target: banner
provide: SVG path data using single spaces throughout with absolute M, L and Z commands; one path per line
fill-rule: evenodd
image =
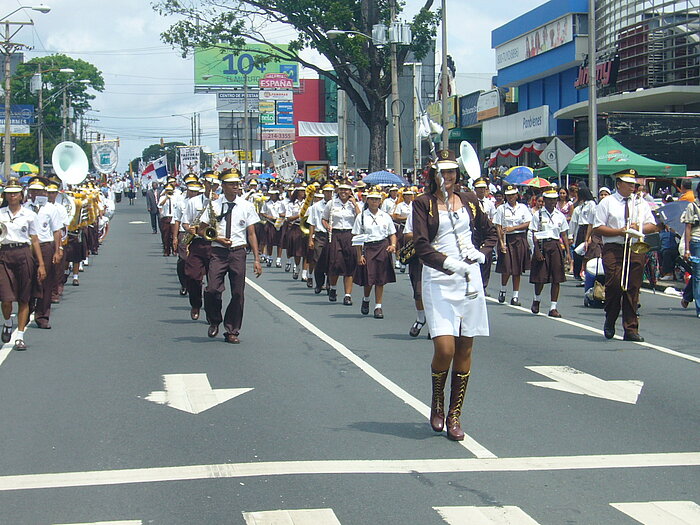
M 290 182 L 297 176 L 298 165 L 293 150 L 293 144 L 289 144 L 270 152 L 275 170 L 278 174 L 278 178 L 286 182 Z
M 92 158 L 93 164 L 96 170 L 103 174 L 111 174 L 116 169 L 118 161 L 118 148 L 116 139 L 108 141 L 97 142 L 91 143 L 92 149 Z
M 178 147 L 179 155 L 179 169 L 181 177 L 185 177 L 189 174 L 193 174 L 199 177 L 200 169 L 200 156 L 201 146 L 185 146 L 183 147 Z
M 299 137 L 338 137 L 338 126 L 337 122 L 318 122 L 298 121 Z
M 233 155 L 225 152 L 223 153 L 219 153 L 214 156 L 213 161 L 212 169 L 217 172 L 221 172 L 226 169 L 239 169 L 239 164 L 237 160 L 235 160 Z

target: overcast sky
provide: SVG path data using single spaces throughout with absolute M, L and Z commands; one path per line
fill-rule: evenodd
M 162 43 L 159 35 L 176 20 L 163 17 L 153 11 L 149 0 L 46 0 L 52 11 L 44 14 L 28 10 L 14 14 L 11 21 L 34 20 L 36 25 L 23 27 L 14 40 L 31 46 L 33 50 L 25 51 L 26 59 L 60 52 L 92 63 L 103 73 L 106 88 L 92 103 L 94 111 L 88 115 L 98 121 L 89 123 L 91 128 L 110 137 L 121 137 L 119 170 L 125 170 L 129 160 L 139 156 L 144 148 L 159 141 L 161 136 L 167 141 L 177 140 L 190 143 L 190 117 L 195 111 L 201 114 L 202 143 L 213 151 L 218 151 L 218 137 L 214 95 L 193 95 L 193 63 L 191 57 L 183 59 L 177 51 Z M 448 0 L 448 48 L 456 63 L 458 92 L 462 94 L 490 87 L 490 78 L 495 74 L 494 53 L 490 45 L 493 29 L 545 2 L 541 0 Z M 18 0 L 0 0 L 0 16 L 6 15 L 21 5 L 36 5 Z M 276 28 L 271 32 L 276 42 L 283 43 L 293 36 L 291 30 Z M 408 0 L 404 18 L 410 19 L 423 2 Z

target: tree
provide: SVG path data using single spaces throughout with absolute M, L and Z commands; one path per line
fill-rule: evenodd
M 268 44 L 272 50 L 268 60 L 294 60 L 335 82 L 353 102 L 361 119 L 369 129 L 370 137 L 369 168 L 373 170 L 384 168 L 386 163 L 386 131 L 388 122 L 385 109 L 386 100 L 391 92 L 390 48 L 374 46 L 367 38 L 344 35 L 330 40 L 326 35 L 327 31 L 334 29 L 371 35 L 374 24 L 390 24 L 392 5 L 398 13 L 404 5 L 396 0 L 197 0 L 157 0 L 153 6 L 163 15 L 180 15 L 185 18 L 173 24 L 162 36 L 164 41 L 180 48 L 185 56 L 196 46 L 229 48 L 235 51 L 245 49 L 246 42 Z M 397 62 L 401 66 L 410 50 L 419 61 L 431 48 L 431 43 L 435 36 L 439 13 L 430 12 L 433 0 L 425 0 L 425 4 L 411 23 L 413 41 L 411 45 L 398 47 Z M 297 30 L 297 37 L 284 49 L 267 40 L 264 29 L 271 23 L 287 24 Z M 326 71 L 299 56 L 299 52 L 306 48 L 314 49 L 327 58 L 333 67 L 333 71 Z
M 66 94 L 74 113 L 74 119 L 78 119 L 90 109 L 90 102 L 96 96 L 88 92 L 89 87 L 100 92 L 104 90 L 104 80 L 100 71 L 93 65 L 80 59 L 75 59 L 62 54 L 34 58 L 28 62 L 18 65 L 16 73 L 12 79 L 12 90 L 13 104 L 32 104 L 38 109 L 38 93 L 30 92 L 30 82 L 33 75 L 39 71 L 48 71 L 42 74 L 44 153 L 45 159 L 50 159 L 54 148 L 61 140 L 62 117 L 61 112 L 63 98 L 62 91 L 65 87 Z M 17 141 L 15 158 L 30 162 L 37 163 L 39 158 L 38 149 L 38 136 L 35 129 L 29 137 L 21 137 Z M 63 68 L 73 69 L 74 73 L 62 73 L 57 70 Z M 79 80 L 90 80 L 89 84 L 79 82 Z

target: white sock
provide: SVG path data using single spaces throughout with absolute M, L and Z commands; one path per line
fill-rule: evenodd
M 376 303 L 375 308 L 376 309 L 382 308 L 382 303 Z
M 363 295 L 363 302 L 368 302 L 370 301 L 370 297 L 364 297 Z
M 280 263 L 281 262 L 281 258 L 279 257 L 276 258 L 276 263 Z
M 302 280 L 306 280 L 308 277 L 308 273 L 306 269 L 304 269 L 303 271 L 302 269 L 302 274 L 301 276 Z
M 535 295 L 534 297 L 534 301 L 540 302 L 541 298 L 541 295 Z
M 425 311 L 423 310 L 417 310 L 417 321 L 421 323 L 425 323 L 426 322 Z
M 329 289 L 332 290 L 336 290 L 336 285 L 330 285 L 329 283 Z
M 550 311 L 555 310 L 557 307 L 557 301 L 553 301 L 551 302 Z
M 16 339 L 24 339 L 24 331 L 21 331 L 17 330 L 17 334 Z
M 77 274 L 73 274 L 73 278 L 74 280 L 78 280 L 79 279 L 79 275 Z
M 351 297 L 351 294 L 345 293 L 344 297 Z
M 513 293 L 513 297 L 514 299 L 518 299 L 519 293 L 519 291 L 514 291 Z
M 5 319 L 4 322 L 4 326 L 9 327 L 11 327 L 13 323 L 11 318 L 9 319 Z

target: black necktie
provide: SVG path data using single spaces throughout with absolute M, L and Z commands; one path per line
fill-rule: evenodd
M 629 206 L 629 197 L 625 197 L 627 198 L 624 198 L 625 204 L 625 212 L 624 217 L 626 227 L 629 217 L 630 213 Z
M 235 204 L 235 203 L 228 202 L 226 203 L 228 207 L 226 211 L 223 215 L 225 216 L 226 221 L 226 225 L 225 234 L 227 239 L 230 238 L 231 232 L 231 213 Z

